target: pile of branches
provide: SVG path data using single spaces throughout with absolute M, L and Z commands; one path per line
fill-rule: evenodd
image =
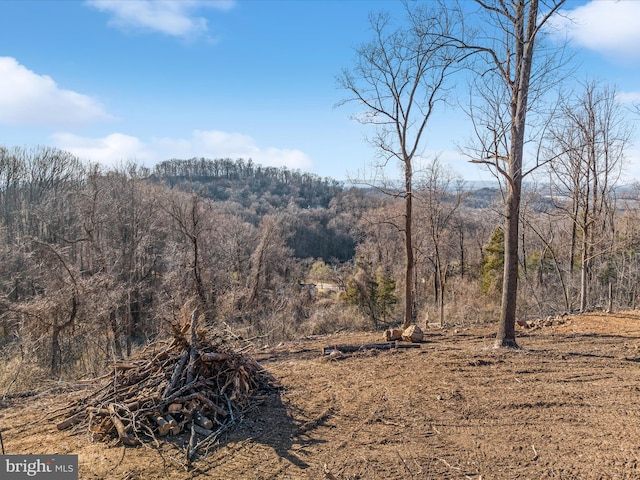
M 238 421 L 243 411 L 266 397 L 257 393 L 271 390 L 269 375 L 253 358 L 208 342 L 205 334 L 197 331 L 198 313 L 193 311 L 190 322 L 173 326 L 173 339 L 169 342 L 151 344 L 141 354 L 138 360 L 116 363 L 111 372 L 93 381 L 94 387 L 91 393 L 73 402 L 64 412 L 64 420 L 57 424 L 58 429 L 88 429 L 93 438 L 105 441 L 116 440 L 125 445 L 159 444 L 158 438 L 183 434 L 188 436 L 187 461 L 189 465 L 198 451 L 213 446 L 220 436 Z

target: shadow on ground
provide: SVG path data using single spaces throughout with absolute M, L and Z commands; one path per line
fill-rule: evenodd
M 279 391 L 272 391 L 265 399 L 263 403 L 250 409 L 244 416 L 239 424 L 223 437 L 213 452 L 200 452 L 200 456 L 194 463 L 194 479 L 201 475 L 207 478 L 240 478 L 261 478 L 261 469 L 263 465 L 280 464 L 281 471 L 303 472 L 311 467 L 306 460 L 310 454 L 307 449 L 326 441 L 314 436 L 314 430 L 325 424 L 332 414 L 332 409 L 328 410 L 316 418 L 306 419 L 303 413 L 283 400 Z

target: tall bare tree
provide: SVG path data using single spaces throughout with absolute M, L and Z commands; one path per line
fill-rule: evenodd
M 523 177 L 529 172 L 525 170 L 523 161 L 526 139 L 527 116 L 532 104 L 550 83 L 550 76 L 557 64 L 552 63 L 553 56 L 542 56 L 543 62 L 534 62 L 541 38 L 541 29 L 560 8 L 566 0 L 475 0 L 479 10 L 476 18 L 479 24 L 479 31 L 469 39 L 460 38 L 460 48 L 475 54 L 474 68 L 476 72 L 475 93 L 482 98 L 479 108 L 472 107 L 471 111 L 481 151 L 477 162 L 486 165 L 505 181 L 506 187 L 504 202 L 504 265 L 501 312 L 495 347 L 517 347 L 515 332 L 519 266 L 519 241 L 520 205 Z
M 359 122 L 375 126 L 375 134 L 370 141 L 383 161 L 377 166 L 382 171 L 393 158 L 399 162 L 404 176 L 403 186 L 392 188 L 377 181 L 363 182 L 371 184 L 390 194 L 404 198 L 404 220 L 401 228 L 404 234 L 405 259 L 404 312 L 403 325 L 407 326 L 415 321 L 416 315 L 414 304 L 414 250 L 412 233 L 413 203 L 414 159 L 420 155 L 427 125 L 438 103 L 443 101 L 447 90 L 447 80 L 457 63 L 456 54 L 447 39 L 455 22 L 445 5 L 440 3 L 430 3 L 415 8 L 407 4 L 407 22 L 395 27 L 390 16 L 384 13 L 372 14 L 370 20 L 373 39 L 356 50 L 356 61 L 352 70 L 345 69 L 338 78 L 339 86 L 349 92 L 349 97 L 341 103 L 354 102 L 364 110 L 355 117 Z

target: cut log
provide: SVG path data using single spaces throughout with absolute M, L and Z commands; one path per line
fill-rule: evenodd
M 175 435 L 179 434 L 182 428 L 175 419 L 175 418 L 170 415 L 166 414 L 165 417 L 168 422 L 170 426 L 170 434 Z
M 140 409 L 143 404 L 148 403 L 155 403 L 161 400 L 158 394 L 153 394 L 148 396 L 141 398 L 135 400 L 124 404 L 125 408 L 129 410 L 134 411 Z
M 396 329 L 385 330 L 384 338 L 387 342 L 394 341 L 402 339 L 402 334 L 403 334 L 402 330 Z
M 172 427 L 170 423 L 161 416 L 159 415 L 155 417 L 155 420 L 158 426 L 158 434 L 161 436 L 165 436 L 169 434 L 171 430 Z
M 114 430 L 114 426 L 109 415 L 105 417 L 99 417 L 100 421 L 97 423 L 91 423 L 90 421 L 89 428 L 90 432 L 101 435 L 105 435 L 109 433 Z
M 196 410 L 193 414 L 193 418 L 196 424 L 206 429 L 210 429 L 213 427 L 213 423 L 210 419 L 205 416 L 200 412 Z
M 212 430 L 204 428 L 194 423 L 193 428 L 198 434 L 206 437 L 214 433 Z
M 343 353 L 352 353 L 372 349 L 380 350 L 395 349 L 417 348 L 421 348 L 421 346 L 417 344 L 403 344 L 395 342 L 389 342 L 385 343 L 375 343 L 359 345 L 336 345 L 325 347 L 323 349 L 323 354 L 328 355 L 335 351 Z
M 422 342 L 424 338 L 424 334 L 420 327 L 414 324 L 405 329 L 402 334 L 402 339 L 408 342 L 417 343 Z
M 200 358 L 202 361 L 207 362 L 222 361 L 226 360 L 230 358 L 229 354 L 223 353 L 214 352 L 210 352 L 208 353 L 201 353 Z
M 182 402 L 193 400 L 199 400 L 202 404 L 206 406 L 205 410 L 208 409 L 224 417 L 228 417 L 228 413 L 200 392 L 195 392 L 197 393 L 190 394 L 186 396 L 180 397 L 176 399 Z M 220 390 L 224 392 L 224 388 Z

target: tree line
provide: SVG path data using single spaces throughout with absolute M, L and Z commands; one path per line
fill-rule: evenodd
M 199 191 L 213 199 L 224 201 L 229 200 L 263 213 L 273 207 L 284 207 L 291 202 L 302 208 L 327 208 L 331 200 L 341 189 L 340 182 L 330 178 L 322 178 L 314 174 L 281 167 L 262 166 L 250 160 L 225 158 L 218 159 L 193 158 L 186 160 L 173 159 L 158 163 L 153 169 L 151 177 L 170 185 L 191 188 Z
M 402 323 L 404 282 L 403 200 L 372 190 L 331 185 L 333 196 L 325 207 L 301 208 L 296 202 L 284 201 L 259 215 L 255 205 L 211 198 L 206 187 L 185 183 L 132 164 L 110 169 L 84 163 L 69 153 L 48 147 L 0 148 L 0 269 L 0 349 L 9 362 L 1 383 L 6 386 L 28 372 L 31 379 L 82 373 L 98 374 L 106 363 L 130 356 L 134 349 L 170 330 L 170 322 L 187 302 L 196 302 L 209 323 L 248 340 L 267 343 L 310 333 L 327 333 L 342 328 L 381 328 Z M 557 181 L 525 187 L 520 225 L 519 277 L 522 283 L 518 313 L 522 317 L 580 310 L 635 307 L 639 293 L 640 249 L 637 232 L 637 191 L 615 188 L 616 182 L 599 167 L 577 167 L 567 153 L 565 165 L 584 172 L 580 189 L 573 191 L 561 182 L 558 162 L 549 172 L 558 174 Z M 501 198 L 500 188 L 471 190 L 451 171 L 435 160 L 417 176 L 414 191 L 415 205 L 413 299 L 419 322 L 461 325 L 492 320 L 498 310 L 503 274 L 504 233 L 498 208 Z M 336 288 L 324 293 L 312 287 L 325 282 Z M 592 173 L 597 170 L 597 188 L 583 183 L 596 181 Z
M 349 229 L 353 216 L 346 193 L 337 182 L 321 181 L 315 176 L 256 167 L 251 177 L 239 176 L 229 190 L 252 190 L 256 200 L 250 203 L 216 199 L 206 187 L 218 181 L 201 170 L 194 175 L 192 160 L 164 162 L 154 172 L 131 163 L 110 169 L 82 162 L 71 154 L 51 147 L 0 148 L 0 190 L 2 277 L 0 288 L 0 346 L 7 350 L 7 358 L 26 356 L 54 376 L 70 369 L 95 370 L 106 361 L 129 356 L 133 348 L 157 336 L 186 301 L 196 301 L 211 323 L 222 321 L 257 332 L 273 330 L 273 316 L 286 316 L 292 320 L 281 328 L 289 333 L 304 313 L 298 311 L 299 281 L 305 278 L 306 259 L 320 257 L 335 263 L 351 259 L 356 244 Z M 235 173 L 250 162 L 200 161 L 199 166 L 227 165 Z M 274 192 L 269 190 L 274 176 L 300 188 Z M 299 203 L 311 205 L 321 197 L 332 197 L 324 206 L 300 207 Z M 271 180 L 259 188 L 251 183 Z

